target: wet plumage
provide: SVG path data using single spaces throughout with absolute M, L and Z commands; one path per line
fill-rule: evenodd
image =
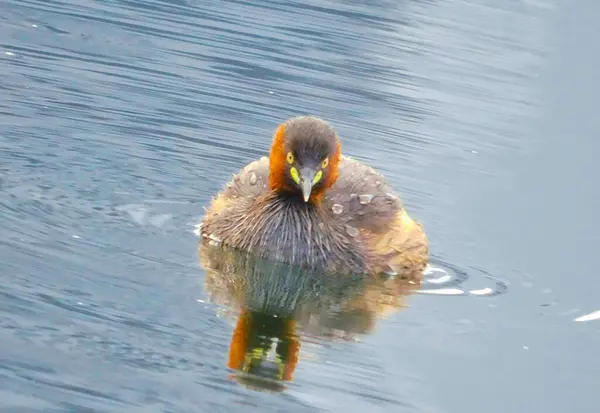
M 428 249 L 427 240 L 422 227 L 408 216 L 398 195 L 381 174 L 361 163 L 341 154 L 341 143 L 333 128 L 327 123 L 315 117 L 296 117 L 277 127 L 269 159 L 265 157 L 251 163 L 241 170 L 213 200 L 202 222 L 202 234 L 216 244 L 221 243 L 272 260 L 323 272 L 382 273 L 402 275 L 406 272 L 421 273 L 427 262 Z

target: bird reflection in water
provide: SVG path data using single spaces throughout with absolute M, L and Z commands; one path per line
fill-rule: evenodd
M 199 245 L 200 264 L 206 269 L 205 287 L 212 302 L 227 306 L 234 314 L 239 314 L 230 344 L 227 366 L 235 371 L 233 378 L 242 384 L 256 390 L 279 392 L 285 390 L 285 383 L 292 381 L 300 357 L 301 337 L 309 338 L 353 340 L 362 335 L 372 333 L 378 320 L 404 306 L 406 297 L 419 289 L 423 272 L 423 265 L 417 265 L 393 276 L 326 274 L 308 271 L 281 263 L 272 262 L 225 246 L 212 240 L 202 239 Z

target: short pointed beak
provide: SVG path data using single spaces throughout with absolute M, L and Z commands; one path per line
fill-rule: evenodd
M 313 185 L 312 182 L 316 172 L 312 169 L 307 168 L 303 168 L 300 172 L 300 185 L 302 190 L 304 201 L 307 202 L 309 201 Z

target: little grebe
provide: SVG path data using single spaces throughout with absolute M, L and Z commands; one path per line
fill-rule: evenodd
M 400 198 L 380 173 L 365 165 L 341 154 L 341 144 L 336 132 L 327 122 L 313 116 L 301 116 L 287 120 L 276 129 L 269 159 L 264 157 L 247 165 L 213 200 L 201 224 L 202 237 L 245 251 L 266 259 L 325 272 L 383 274 L 415 277 L 420 278 L 428 260 L 428 242 L 422 226 L 411 219 L 403 208 Z

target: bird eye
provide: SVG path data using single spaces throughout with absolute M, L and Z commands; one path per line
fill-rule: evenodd
M 293 154 L 292 152 L 288 152 L 287 155 L 287 161 L 290 165 L 291 164 L 293 163 L 295 159 Z
M 327 168 L 329 164 L 329 158 L 325 158 L 322 162 L 321 166 L 323 170 L 324 169 Z

